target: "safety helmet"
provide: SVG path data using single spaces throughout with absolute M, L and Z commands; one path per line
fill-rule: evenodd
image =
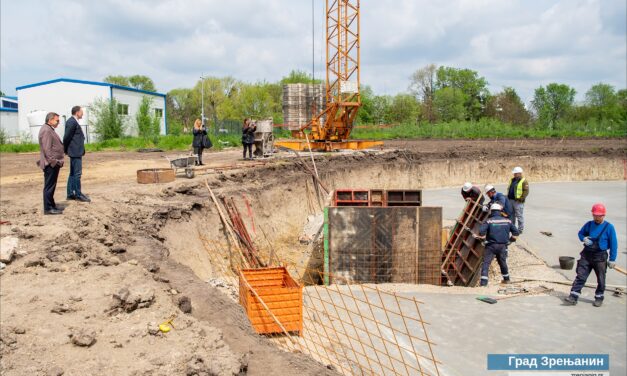
M 592 210 L 591 211 L 593 215 L 606 215 L 606 208 L 604 204 L 600 203 L 596 203 L 592 206 Z
M 513 174 L 519 173 L 523 173 L 523 169 L 522 168 L 517 166 L 518 167 L 513 168 L 512 173 Z
M 466 192 L 470 191 L 472 187 L 472 183 L 468 182 L 464 183 L 464 184 L 462 188 L 463 191 Z
M 486 184 L 484 188 L 485 192 L 485 193 L 489 193 L 490 191 L 495 190 L 495 187 L 494 186 L 490 184 Z
M 493 211 L 502 211 L 503 209 L 502 205 L 498 203 L 494 203 L 490 206 L 490 210 Z

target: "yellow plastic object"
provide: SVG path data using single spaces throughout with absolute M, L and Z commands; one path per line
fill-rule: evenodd
M 166 333 L 170 331 L 172 329 L 170 328 L 175 328 L 173 321 L 176 317 L 176 316 L 174 313 L 170 318 L 159 325 L 159 329 L 161 332 Z

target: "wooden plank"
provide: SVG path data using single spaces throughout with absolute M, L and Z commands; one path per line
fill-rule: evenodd
M 294 315 L 300 315 L 300 306 L 296 305 L 292 307 L 284 308 L 268 307 L 272 312 L 279 320 L 279 321 L 283 321 L 283 317 Z M 254 304 L 256 305 L 251 306 L 251 317 L 270 317 L 270 315 L 266 313 L 262 305 L 258 304 Z

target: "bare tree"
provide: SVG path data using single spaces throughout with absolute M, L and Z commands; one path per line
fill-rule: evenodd
M 435 90 L 435 86 L 437 66 L 434 64 L 431 64 L 419 69 L 412 74 L 410 78 L 410 82 L 409 91 L 413 94 L 423 103 L 423 115 L 428 121 L 433 122 L 435 121 L 435 113 L 433 110 L 433 101 Z

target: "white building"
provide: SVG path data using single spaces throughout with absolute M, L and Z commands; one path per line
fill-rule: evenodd
M 30 133 L 33 142 L 37 142 L 39 128 L 43 125 L 46 113 L 53 112 L 60 114 L 61 120 L 57 132 L 62 138 L 65 127 L 65 122 L 71 115 L 71 107 L 78 105 L 83 108 L 84 116 L 79 122 L 86 136 L 86 142 L 96 141 L 96 136 L 93 130 L 93 103 L 99 99 L 104 100 L 115 99 L 118 103 L 118 113 L 124 116 L 127 135 L 137 135 L 137 126 L 135 118 L 142 99 L 145 95 L 153 98 L 152 105 L 152 115 L 161 117 L 161 134 L 167 134 L 166 107 L 166 94 L 152 92 L 106 83 L 63 78 L 58 79 L 17 87 L 19 103 L 18 124 L 20 133 Z
M 18 106 L 17 97 L 4 96 L 0 98 L 0 128 L 2 128 L 7 138 L 8 142 L 14 142 L 18 140 L 20 135 L 18 124 Z

